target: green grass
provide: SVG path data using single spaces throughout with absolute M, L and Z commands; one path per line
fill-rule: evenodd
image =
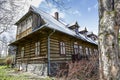
M 10 75 L 9 72 L 13 69 L 9 68 L 5 67 L 7 66 L 0 66 L 0 80 L 28 80 L 24 75 L 14 76 Z
M 18 72 L 14 72 L 17 70 L 15 69 L 9 68 L 6 66 L 0 66 L 0 80 L 55 80 L 53 79 L 48 77 L 44 78 L 38 78 L 33 76 L 33 78 L 30 78 L 31 76 L 27 74 L 26 74 L 23 72 L 20 73 L 18 70 Z M 15 75 L 12 75 L 13 74 Z

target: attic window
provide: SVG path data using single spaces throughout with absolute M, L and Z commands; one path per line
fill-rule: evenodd
M 64 42 L 60 42 L 60 54 L 65 54 L 65 43 Z
M 40 42 L 36 42 L 35 45 L 35 54 L 37 57 L 40 53 Z
M 29 16 L 27 19 L 27 29 L 31 27 L 32 27 L 32 16 Z
M 17 33 L 18 35 L 21 31 L 21 24 L 19 24 L 17 29 Z

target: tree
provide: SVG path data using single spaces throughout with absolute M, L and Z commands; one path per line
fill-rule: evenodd
M 9 42 L 12 40 L 14 40 L 13 36 L 9 37 L 6 36 L 14 35 L 15 33 L 14 34 L 12 33 L 16 31 L 13 31 L 16 29 L 14 25 L 13 27 L 13 25 L 16 21 L 17 20 L 22 16 L 21 13 L 24 14 L 22 13 L 26 11 L 24 11 L 26 7 L 26 5 L 27 7 L 29 3 L 27 2 L 30 0 L 0 0 L 0 46 L 1 44 L 0 49 L 0 54 L 4 52 L 4 54 L 6 54 L 8 49 L 7 50 Z
M 27 6 L 27 1 L 29 0 L 0 0 L 0 13 L 1 11 L 0 18 L 0 35 L 5 32 L 12 29 L 11 27 L 12 27 L 16 20 L 17 19 L 21 16 L 18 16 L 18 13 L 23 12 L 25 11 L 23 11 L 25 6 L 26 4 Z
M 120 0 L 98 0 L 99 6 L 99 47 L 98 45 L 99 49 L 99 64 L 100 76 L 100 80 L 120 80 L 120 58 L 119 51 L 118 36 L 120 24 L 120 9 L 119 4 L 120 6 Z

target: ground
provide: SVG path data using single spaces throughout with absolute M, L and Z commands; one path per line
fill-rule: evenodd
M 27 72 L 21 71 L 19 71 L 15 68 L 9 68 L 5 66 L 0 66 L 0 80 L 55 80 L 53 79 L 48 77 L 44 78 L 41 77 L 35 74 Z

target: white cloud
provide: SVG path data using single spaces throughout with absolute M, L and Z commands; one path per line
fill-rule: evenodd
M 81 13 L 77 10 L 76 10 L 72 13 L 77 15 L 80 16 L 81 16 Z
M 32 5 L 36 7 L 40 7 L 38 6 L 44 1 L 46 0 L 33 0 L 29 3 Z
M 59 13 L 59 18 L 64 18 L 65 16 L 65 14 L 64 13 L 59 11 L 57 8 L 53 8 L 52 10 L 51 8 L 50 15 L 54 16 L 54 13 L 57 12 Z
M 98 3 L 96 3 L 96 4 L 90 7 L 88 7 L 88 12 L 89 12 L 94 9 L 97 9 L 98 5 Z
M 94 6 L 95 10 L 96 8 L 97 10 L 98 4 L 97 2 Z
M 72 0 L 67 0 L 69 2 Z
M 59 14 L 59 18 L 65 18 L 65 13 L 56 8 L 55 5 L 51 4 L 53 3 L 48 2 L 47 5 L 47 9 L 49 9 L 45 12 L 47 12 L 51 15 L 54 16 L 55 12 L 58 12 Z
M 88 7 L 88 12 L 90 12 L 92 8 Z

